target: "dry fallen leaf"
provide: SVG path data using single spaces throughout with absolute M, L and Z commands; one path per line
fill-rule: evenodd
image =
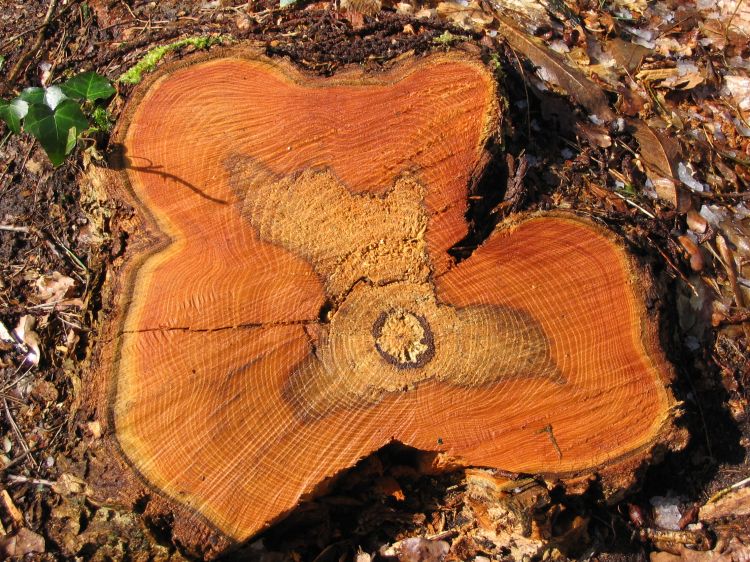
M 68 294 L 75 284 L 74 279 L 63 275 L 56 271 L 49 275 L 43 275 L 37 279 L 35 283 L 40 299 L 45 303 L 62 301 Z
M 698 272 L 704 268 L 704 261 L 699 247 L 688 235 L 682 235 L 677 238 L 689 256 L 690 265 L 692 270 Z
M 30 315 L 25 315 L 19 318 L 18 324 L 14 330 L 14 334 L 18 341 L 23 343 L 27 352 L 25 360 L 34 365 L 38 365 L 40 358 L 39 335 L 33 330 L 35 322 L 35 318 Z
M 491 23 L 494 19 L 492 15 L 485 12 L 476 0 L 464 4 L 457 2 L 440 2 L 436 7 L 437 14 L 440 18 L 451 21 L 458 26 L 467 29 L 482 29 Z
M 51 487 L 53 491 L 63 496 L 79 494 L 89 494 L 90 490 L 85 482 L 79 478 L 69 473 L 63 473 Z
M 600 120 L 608 121 L 615 118 L 615 114 L 609 106 L 608 101 L 602 89 L 595 83 L 587 78 L 580 72 L 566 65 L 557 53 L 539 43 L 522 30 L 511 20 L 502 16 L 498 16 L 499 26 L 499 34 L 505 39 L 512 49 L 529 59 L 539 70 L 544 79 L 564 89 L 572 98 L 583 106 Z
M 632 121 L 631 125 L 635 128 L 634 136 L 639 143 L 641 158 L 645 168 L 646 174 L 653 184 L 659 198 L 671 204 L 680 212 L 685 212 L 689 209 L 690 201 L 688 194 L 680 189 L 676 170 L 681 157 L 681 149 L 678 142 L 657 131 L 641 121 Z
M 26 528 L 21 528 L 13 535 L 0 538 L 0 553 L 4 553 L 8 557 L 21 557 L 28 554 L 45 552 L 45 541 L 43 537 L 33 532 Z
M 687 219 L 687 224 L 690 230 L 698 234 L 704 234 L 707 230 L 708 224 L 705 218 L 701 216 L 699 212 L 693 209 L 691 209 L 687 214 L 686 221 Z
M 450 550 L 449 544 L 444 541 L 438 541 L 414 537 L 393 543 L 393 545 L 385 546 L 380 549 L 380 554 L 385 557 L 395 557 L 400 562 L 442 562 Z
M 0 340 L 7 343 L 15 343 L 15 340 L 5 325 L 0 321 Z
M 651 53 L 651 49 L 627 41 L 618 37 L 606 42 L 605 51 L 612 56 L 619 66 L 623 68 L 630 74 L 640 66 L 641 62 L 645 56 Z
M 743 112 L 750 111 L 750 77 L 737 75 L 726 75 L 724 78 L 724 91 L 733 97 L 735 101 Z
M 679 76 L 679 70 L 675 67 L 670 68 L 643 69 L 635 75 L 636 80 L 643 82 L 660 82 L 669 78 L 674 78 Z
M 581 121 L 575 124 L 576 134 L 585 138 L 593 145 L 602 148 L 609 148 L 612 144 L 612 139 L 605 127 Z
M 677 90 L 688 90 L 696 87 L 704 82 L 705 78 L 704 76 L 697 72 L 687 72 L 687 73 L 668 78 L 660 83 L 659 86 Z

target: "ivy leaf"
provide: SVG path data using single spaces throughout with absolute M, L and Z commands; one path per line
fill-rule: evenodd
M 30 87 L 25 89 L 18 95 L 17 99 L 23 100 L 29 104 L 44 104 L 45 90 L 39 87 Z
M 51 86 L 45 90 L 44 99 L 45 104 L 54 110 L 61 102 L 68 98 L 60 87 L 56 86 Z
M 61 85 L 61 89 L 68 97 L 79 100 L 84 99 L 92 101 L 98 99 L 105 99 L 110 97 L 116 92 L 108 79 L 94 72 L 85 72 L 74 77 L 68 80 Z
M 0 117 L 8 126 L 11 131 L 15 133 L 20 133 L 21 129 L 20 121 L 25 117 L 28 111 L 28 103 L 17 98 L 9 102 L 0 99 Z
M 63 162 L 66 155 L 72 151 L 79 133 L 88 128 L 89 124 L 77 103 L 68 99 L 59 103 L 54 110 L 45 105 L 31 105 L 25 119 L 24 129 L 38 139 L 54 166 L 58 166 Z

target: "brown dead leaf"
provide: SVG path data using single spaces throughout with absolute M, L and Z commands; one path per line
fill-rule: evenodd
M 588 183 L 587 187 L 594 196 L 602 200 L 606 204 L 607 208 L 623 214 L 628 212 L 628 206 L 623 200 L 619 198 L 611 191 L 594 183 Z
M 39 298 L 45 303 L 55 302 L 56 303 L 64 299 L 75 285 L 75 280 L 56 271 L 49 275 L 43 275 L 37 279 L 35 284 L 37 289 Z
M 23 343 L 27 352 L 26 361 L 34 365 L 39 363 L 40 358 L 39 335 L 34 331 L 35 319 L 32 315 L 25 315 L 20 317 L 14 333 L 18 341 Z
M 730 284 L 734 293 L 735 302 L 739 308 L 744 308 L 745 304 L 743 294 L 740 290 L 738 279 L 737 268 L 734 253 L 725 240 L 724 236 L 719 233 L 716 237 L 716 245 L 725 267 Z
M 583 121 L 576 123 L 576 133 L 589 141 L 593 145 L 602 148 L 609 148 L 612 144 L 612 140 L 606 128 L 600 125 L 596 125 L 592 123 L 582 122 Z
M 598 10 L 588 10 L 583 13 L 583 22 L 586 29 L 595 33 L 600 33 L 606 35 L 613 33 L 616 26 L 615 20 L 610 13 Z
M 639 143 L 641 159 L 644 165 L 647 175 L 653 184 L 659 198 L 671 204 L 680 212 L 685 212 L 689 209 L 690 203 L 689 196 L 679 186 L 677 178 L 677 166 L 681 159 L 681 148 L 678 142 L 657 131 L 641 121 L 633 121 L 629 123 L 635 128 L 634 136 Z
M 698 234 L 704 234 L 708 228 L 708 224 L 706 220 L 697 210 L 691 209 L 687 214 L 686 218 L 688 227 L 690 230 Z
M 618 86 L 617 91 L 619 95 L 616 105 L 617 110 L 622 114 L 629 117 L 635 117 L 646 107 L 648 102 L 646 94 L 628 77 L 624 82 L 632 84 L 633 88 L 629 87 L 624 84 Z
M 33 384 L 31 392 L 32 397 L 39 401 L 48 403 L 55 402 L 59 395 L 56 385 L 50 381 L 40 380 Z
M 663 88 L 667 88 L 675 90 L 686 90 L 694 88 L 705 81 L 705 76 L 697 66 L 693 64 L 684 64 L 680 67 L 661 67 L 642 69 L 635 75 L 637 81 Z
M 683 75 L 679 75 L 675 77 L 671 77 L 661 82 L 659 86 L 677 90 L 687 90 L 692 89 L 703 83 L 705 81 L 705 77 L 701 74 L 697 72 L 688 72 Z
M 612 56 L 618 65 L 623 68 L 629 73 L 635 71 L 640 65 L 644 57 L 651 53 L 652 50 L 642 46 L 622 39 L 620 37 L 607 41 L 605 45 L 605 51 Z
M 33 532 L 26 528 L 20 528 L 14 535 L 0 538 L 0 552 L 5 554 L 8 557 L 21 557 L 28 554 L 45 552 L 45 541 L 43 537 Z
M 494 21 L 494 16 L 485 12 L 482 7 L 476 0 L 473 0 L 466 5 L 456 2 L 440 2 L 437 6 L 436 10 L 439 17 L 453 22 L 456 25 L 465 29 L 482 29 Z
M 396 542 L 391 545 L 387 545 L 380 549 L 380 555 L 387 557 L 394 557 L 400 562 L 442 562 L 450 550 L 450 546 L 447 542 L 439 540 L 439 541 L 416 537 L 412 537 Z
M 700 272 L 704 267 L 704 261 L 699 247 L 688 235 L 682 235 L 677 238 L 685 250 L 689 257 L 690 265 L 693 271 Z
M 519 28 L 515 22 L 503 16 L 498 16 L 499 34 L 505 39 L 512 49 L 529 59 L 533 64 L 539 68 L 544 79 L 563 89 L 576 101 L 601 120 L 613 120 L 615 116 L 602 89 L 595 83 L 586 77 L 580 72 L 568 66 L 559 55 L 537 41 Z
M 53 491 L 63 496 L 66 496 L 80 494 L 89 494 L 90 490 L 85 481 L 69 473 L 63 473 L 51 487 Z
M 679 70 L 674 67 L 670 68 L 664 68 L 644 69 L 639 71 L 635 76 L 636 80 L 647 83 L 660 82 L 669 78 L 674 78 L 679 77 Z
M 390 496 L 399 501 L 404 501 L 405 496 L 401 487 L 397 480 L 393 476 L 385 475 L 376 480 L 375 486 L 377 491 L 378 491 L 385 496 Z

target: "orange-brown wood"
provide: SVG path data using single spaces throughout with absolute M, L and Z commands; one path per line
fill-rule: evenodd
M 355 70 L 333 79 L 305 76 L 284 63 L 235 51 L 164 70 L 135 96 L 119 136 L 125 154 L 123 177 L 142 219 L 124 270 L 114 329 L 114 353 L 101 366 L 113 386 L 108 404 L 114 435 L 124 457 L 144 480 L 191 517 L 203 518 L 230 539 L 245 540 L 282 516 L 327 479 L 394 439 L 424 450 L 441 451 L 467 464 L 569 478 L 643 460 L 667 429 L 673 399 L 667 388 L 669 372 L 644 304 L 640 274 L 615 238 L 593 223 L 570 215 L 534 216 L 498 230 L 466 260 L 457 265 L 447 252 L 466 235 L 467 194 L 484 163 L 484 145 L 497 128 L 499 113 L 494 78 L 472 54 L 458 52 L 402 61 L 379 75 Z

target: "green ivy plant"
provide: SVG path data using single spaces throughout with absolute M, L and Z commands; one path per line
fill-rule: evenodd
M 80 135 L 90 127 L 87 115 L 96 115 L 100 107 L 95 107 L 95 101 L 109 99 L 116 91 L 108 79 L 94 72 L 86 72 L 71 78 L 63 83 L 45 88 L 37 87 L 25 88 L 15 99 L 8 101 L 0 99 L 0 117 L 13 133 L 27 132 L 38 140 L 54 166 L 59 166 L 73 149 Z

